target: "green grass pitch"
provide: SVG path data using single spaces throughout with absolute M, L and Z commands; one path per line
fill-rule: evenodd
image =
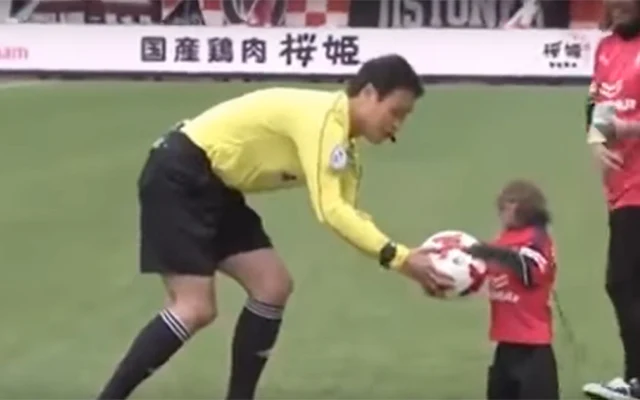
M 135 185 L 139 169 L 152 142 L 177 120 L 193 115 L 215 103 L 261 85 L 234 83 L 104 83 L 37 84 L 0 90 L 0 248 L 2 321 L 0 325 L 0 398 L 29 399 L 90 398 L 96 394 L 138 330 L 164 304 L 158 280 L 137 275 L 137 209 Z M 556 341 L 564 398 L 579 398 L 582 381 L 620 373 L 621 359 L 612 312 L 603 290 L 606 217 L 600 182 L 584 144 L 582 104 L 586 88 L 493 87 L 464 85 L 431 87 L 394 145 L 364 148 L 364 178 L 360 202 L 389 235 L 412 246 L 439 229 L 459 228 L 481 237 L 491 237 L 497 228 L 493 208 L 494 194 L 506 180 L 517 176 L 535 179 L 546 189 L 554 212 L 560 267 L 558 288 L 567 313 L 581 341 L 589 348 L 586 361 L 577 364 L 559 326 Z M 294 275 L 296 284 L 278 346 L 260 386 L 260 397 L 276 399 L 369 399 L 410 398 L 469 399 L 482 397 L 491 348 L 486 338 L 487 308 L 484 301 L 434 301 L 422 296 L 417 287 L 392 273 L 386 273 L 315 222 L 304 189 L 250 197 Z M 210 398 L 224 395 L 232 328 L 245 296 L 228 278 L 218 280 L 220 316 L 215 325 L 198 335 L 184 350 L 133 395 L 138 399 Z

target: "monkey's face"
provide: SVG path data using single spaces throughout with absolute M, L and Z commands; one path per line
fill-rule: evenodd
M 498 203 L 498 212 L 500 221 L 503 228 L 506 229 L 516 228 L 518 225 L 518 203 L 513 201 L 504 200 Z
M 540 189 L 532 182 L 521 180 L 516 180 L 507 184 L 499 194 L 496 202 L 500 220 L 504 229 L 517 229 L 531 225 L 545 225 L 549 223 L 549 216 L 546 207 L 546 200 Z

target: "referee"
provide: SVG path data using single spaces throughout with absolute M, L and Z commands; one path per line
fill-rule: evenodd
M 154 144 L 138 180 L 140 211 L 140 267 L 142 272 L 160 275 L 166 289 L 167 305 L 141 330 L 101 393 L 99 399 L 125 399 L 144 380 L 171 358 L 195 333 L 212 322 L 216 315 L 215 273 L 220 272 L 231 277 L 247 291 L 248 299 L 235 327 L 227 399 L 252 399 L 261 374 L 278 335 L 285 307 L 292 290 L 292 279 L 264 229 L 259 216 L 245 201 L 243 194 L 306 186 L 316 218 L 354 246 L 374 259 L 384 268 L 396 271 L 418 282 L 429 294 L 437 296 L 451 284 L 451 279 L 437 274 L 424 251 L 397 244 L 378 229 L 369 216 L 355 208 L 362 168 L 357 143 L 360 138 L 375 144 L 393 140 L 423 91 L 419 77 L 407 61 L 396 54 L 377 58 L 364 63 L 345 91 L 332 92 L 284 88 L 259 90 L 217 105 L 177 127 Z

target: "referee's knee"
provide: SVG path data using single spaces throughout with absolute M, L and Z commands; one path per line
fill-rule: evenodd
M 173 312 L 187 328 L 192 333 L 212 323 L 217 316 L 217 309 L 213 301 L 202 298 L 192 297 L 183 298 L 177 297 L 170 304 L 167 308 Z
M 289 272 L 284 263 L 276 252 L 272 249 L 260 249 L 253 251 L 237 254 L 226 259 L 221 265 L 221 270 L 228 275 L 241 284 L 246 291 L 249 297 L 260 302 L 274 306 L 284 306 L 288 300 L 293 291 L 293 280 Z
M 293 292 L 293 281 L 290 275 L 285 271 L 278 271 L 283 273 L 275 273 L 271 275 L 267 275 L 261 283 L 249 289 L 249 296 L 252 298 L 271 305 L 284 306 Z
M 211 277 L 203 277 L 174 275 L 172 276 L 165 276 L 164 280 L 167 293 L 167 303 L 166 308 L 192 333 L 210 324 L 215 320 L 217 313 L 213 280 Z

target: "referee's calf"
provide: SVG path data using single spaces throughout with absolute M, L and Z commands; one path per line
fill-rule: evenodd
M 556 273 L 553 241 L 547 230 L 549 219 L 544 195 L 536 185 L 527 181 L 518 180 L 508 183 L 498 197 L 497 204 L 503 230 L 493 244 L 480 244 L 467 249 L 471 255 L 489 261 L 489 287 L 491 303 L 491 319 L 490 334 L 491 340 L 497 343 L 492 364 L 488 374 L 487 398 L 491 400 L 514 399 L 559 399 L 559 390 L 556 361 L 552 345 L 552 316 L 549 304 Z

